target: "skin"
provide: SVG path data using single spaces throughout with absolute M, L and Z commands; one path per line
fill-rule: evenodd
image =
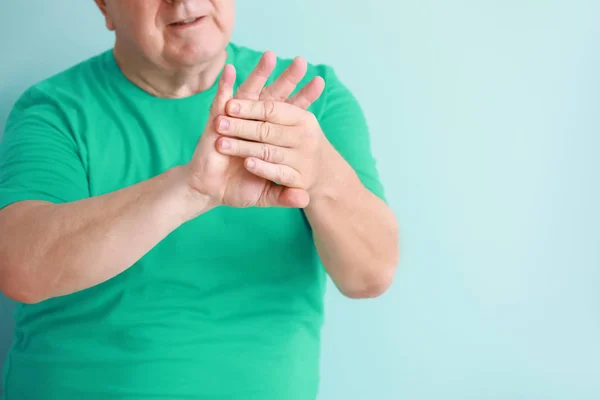
M 95 0 L 105 19 L 105 24 L 108 29 L 115 32 L 116 38 L 114 51 L 116 59 L 125 75 L 141 88 L 158 97 L 185 97 L 205 90 L 212 86 L 224 65 L 226 58 L 225 46 L 230 39 L 233 28 L 235 9 L 233 0 L 164 1 L 160 0 Z M 197 27 L 190 29 L 178 29 L 168 24 L 194 16 L 203 16 L 204 21 Z
M 0 210 L 0 289 L 9 297 L 22 303 L 33 303 L 82 290 L 106 281 L 127 269 L 178 226 L 218 206 L 243 207 L 302 207 L 312 227 L 316 247 L 326 269 L 341 292 L 351 298 L 375 297 L 384 293 L 392 282 L 399 256 L 397 223 L 393 213 L 384 202 L 366 189 L 354 171 L 330 144 L 314 116 L 305 110 L 322 94 L 325 82 L 316 77 L 294 96 L 290 95 L 307 72 L 306 60 L 299 58 L 270 86 L 264 87 L 275 66 L 275 54 L 266 52 L 251 75 L 233 94 L 236 71 L 232 65 L 225 65 L 225 47 L 230 38 L 234 21 L 234 0 L 95 0 L 105 19 L 106 27 L 116 33 L 115 57 L 125 76 L 142 89 L 157 97 L 174 98 L 190 96 L 213 86 L 221 70 L 221 77 L 206 127 L 188 164 L 176 167 L 156 177 L 109 194 L 66 204 L 53 204 L 41 201 L 21 201 Z M 203 16 L 201 22 L 189 29 L 168 25 L 193 16 Z

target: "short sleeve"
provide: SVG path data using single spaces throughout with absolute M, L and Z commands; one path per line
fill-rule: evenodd
M 77 148 L 76 142 L 69 128 L 68 114 L 61 110 L 60 102 L 38 89 L 33 88 L 24 93 L 12 109 L 0 142 L 0 209 L 18 201 L 29 200 L 40 200 L 55 203 L 65 203 L 89 197 L 89 187 L 86 173 Z
M 326 67 L 323 77 L 325 81 L 324 102 L 321 114 L 318 118 L 322 129 L 330 142 L 355 171 L 363 184 L 371 192 L 385 201 L 384 189 L 380 181 L 375 158 L 372 153 L 369 128 L 363 111 L 355 96 L 338 78 L 332 68 Z

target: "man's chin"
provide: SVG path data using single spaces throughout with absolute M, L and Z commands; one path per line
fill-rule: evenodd
M 213 45 L 209 47 L 200 45 L 175 51 L 170 54 L 166 53 L 164 57 L 166 61 L 176 69 L 188 69 L 200 66 L 204 66 L 208 63 L 215 62 L 222 58 L 226 57 L 223 47 L 218 47 Z

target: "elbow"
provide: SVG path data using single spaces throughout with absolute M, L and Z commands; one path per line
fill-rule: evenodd
M 19 303 L 28 304 L 33 304 L 41 302 L 49 298 L 48 291 L 39 289 L 46 289 L 43 277 L 37 277 L 32 271 L 44 271 L 41 257 L 42 247 L 38 241 L 33 241 L 33 236 L 25 229 L 19 227 L 30 226 L 32 220 L 37 219 L 32 210 L 45 206 L 45 202 L 26 201 L 13 204 L 0 211 L 0 225 L 2 229 L 0 233 L 0 278 L 0 292 L 10 299 Z
M 40 303 L 43 299 L 33 296 L 24 291 L 8 289 L 8 290 L 3 289 L 2 291 L 7 298 L 16 302 L 24 304 L 35 304 Z
M 363 299 L 373 299 L 381 296 L 387 292 L 389 285 L 383 284 L 372 285 L 366 285 L 343 289 L 342 294 L 346 297 L 350 299 L 358 300 Z
M 399 250 L 397 247 L 394 254 L 385 261 L 380 262 L 375 265 L 371 265 L 371 268 L 362 268 L 362 273 L 354 275 L 353 279 L 348 279 L 344 285 L 340 285 L 340 291 L 346 297 L 352 299 L 372 299 L 377 298 L 385 294 L 390 288 L 394 280 L 396 270 L 399 263 Z
M 21 287 L 14 285 L 7 284 L 3 284 L 0 290 L 7 298 L 16 302 L 24 304 L 37 304 L 47 299 L 44 297 L 39 295 L 34 293 L 35 292 L 28 291 Z
M 346 297 L 352 299 L 372 299 L 377 298 L 385 294 L 389 290 L 392 285 L 397 263 L 381 269 L 377 272 L 371 272 L 353 280 L 340 288 L 341 293 Z
M 26 304 L 36 304 L 41 302 L 46 299 L 41 296 L 37 295 L 32 291 L 26 289 L 24 285 L 12 282 L 9 280 L 5 282 L 3 281 L 0 286 L 0 291 L 9 299 L 19 303 Z
M 0 276 L 0 291 L 9 299 L 19 303 L 28 304 L 38 304 L 46 299 L 37 291 L 33 290 L 24 278 L 20 277 L 15 273 L 16 269 L 14 268 L 8 268 L 9 266 L 5 263 L 1 265 L 3 270 Z

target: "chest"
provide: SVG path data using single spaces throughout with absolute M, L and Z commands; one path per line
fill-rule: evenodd
M 89 184 L 92 196 L 103 195 L 138 183 L 160 174 L 173 167 L 189 162 L 208 119 L 208 104 L 177 108 L 162 109 L 156 106 L 150 108 L 143 105 L 120 105 L 118 110 L 108 108 L 90 120 L 84 137 Z M 262 209 L 258 208 L 242 209 L 219 207 L 183 225 L 166 237 L 149 255 L 148 260 L 157 260 L 157 265 L 173 262 L 195 268 L 199 265 L 212 265 L 219 269 L 221 264 L 237 265 L 244 271 L 244 264 L 252 263 L 252 270 L 268 274 L 279 273 L 272 266 L 277 265 L 284 270 L 292 263 L 313 264 L 315 255 L 311 228 L 302 210 L 277 208 Z
M 86 160 L 91 196 L 100 195 L 126 187 L 158 175 L 175 166 L 187 163 L 190 159 L 208 118 L 208 110 L 191 113 L 188 108 L 164 110 L 159 106 L 147 107 L 121 105 L 118 109 L 107 109 L 90 116 L 84 138 Z

